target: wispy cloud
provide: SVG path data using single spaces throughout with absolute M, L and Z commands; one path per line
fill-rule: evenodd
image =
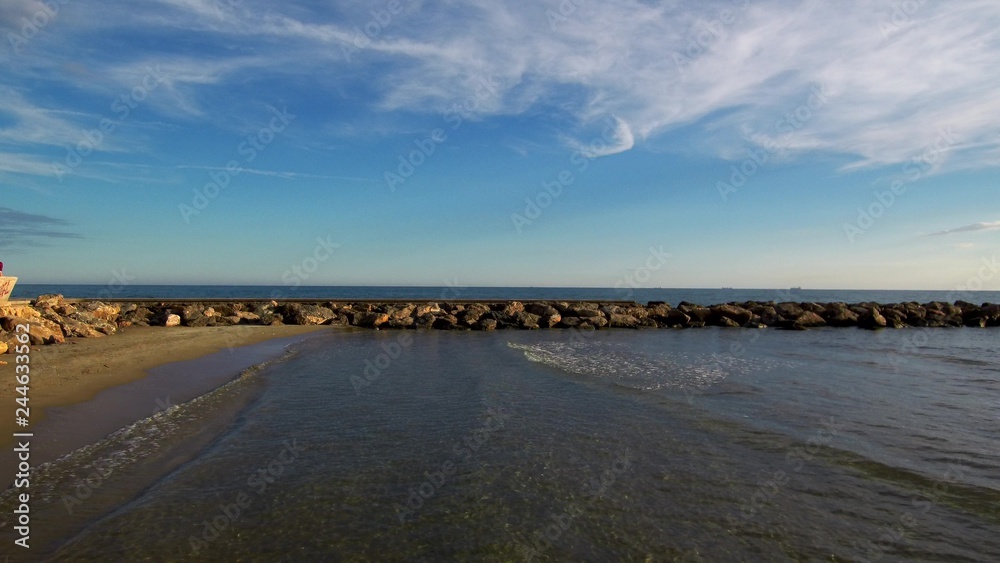
M 286 179 L 305 178 L 320 179 L 343 180 L 357 182 L 379 182 L 373 178 L 329 175 L 320 175 L 307 173 L 288 171 L 277 171 L 248 168 L 240 168 L 240 174 L 244 173 L 248 174 L 282 178 Z M 196 165 L 179 165 L 175 168 L 182 169 L 191 169 L 215 171 L 227 171 L 228 169 L 224 167 Z
M 44 215 L 27 213 L 4 207 L 0 207 L 0 248 L 9 249 L 21 249 L 39 246 L 46 246 L 54 240 L 83 238 L 81 235 L 64 230 L 72 224 L 65 220 Z
M 1000 230 L 1000 221 L 994 222 L 982 222 L 976 223 L 953 229 L 945 230 L 929 234 L 928 236 L 941 236 L 965 232 L 993 231 Z
M 864 0 L 834 3 L 812 0 L 795 3 L 722 0 L 694 3 L 669 0 L 583 0 L 548 4 L 526 1 L 403 2 L 403 11 L 364 31 L 383 1 L 324 8 L 293 1 L 276 8 L 263 0 L 246 0 L 230 5 L 216 0 L 162 0 L 139 12 L 123 1 L 115 19 L 82 14 L 61 23 L 58 41 L 71 51 L 100 29 L 102 37 L 113 37 L 117 28 L 158 35 L 184 33 L 198 49 L 177 48 L 178 41 L 159 41 L 91 63 L 86 77 L 49 70 L 44 77 L 84 91 L 99 83 L 130 89 L 151 64 L 160 64 L 166 78 L 157 97 L 148 103 L 161 114 L 224 120 L 235 89 L 242 95 L 254 96 L 253 83 L 289 76 L 310 76 L 311 96 L 344 96 L 345 91 L 370 93 L 366 115 L 440 113 L 466 100 L 478 100 L 473 115 L 484 117 L 542 111 L 565 117 L 557 133 L 572 149 L 588 142 L 580 133 L 610 118 L 618 122 L 616 142 L 593 156 L 606 156 L 632 148 L 671 131 L 697 124 L 692 145 L 721 156 L 736 154 L 746 143 L 780 136 L 783 153 L 824 152 L 848 156 L 856 167 L 895 165 L 913 159 L 931 147 L 942 128 L 952 128 L 960 141 L 939 154 L 938 170 L 1000 166 L 1000 145 L 992 117 L 1000 114 L 1000 73 L 995 72 L 1000 43 L 1000 5 L 992 0 L 942 4 L 926 2 L 900 22 L 889 4 Z M 18 97 L 12 107 L 16 124 L 0 131 L 0 140 L 10 143 L 50 143 L 66 137 L 67 120 Z M 799 108 L 817 84 L 827 93 L 828 102 L 803 126 L 779 132 L 775 122 Z M 500 86 L 494 96 L 478 96 L 482 76 L 492 76 Z M 26 70 L 51 67 L 42 54 L 20 58 Z M 570 13 L 552 17 L 562 6 L 574 6 Z

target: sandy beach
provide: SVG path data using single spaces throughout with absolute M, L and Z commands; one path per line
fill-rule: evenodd
M 69 405 L 89 400 L 102 390 L 143 378 L 149 369 L 168 363 L 199 358 L 228 348 L 255 344 L 274 338 L 289 337 L 327 329 L 319 326 L 242 326 L 192 328 L 186 327 L 140 327 L 123 329 L 119 334 L 102 338 L 69 339 L 63 344 L 32 347 L 30 358 L 31 373 L 30 394 L 31 419 L 34 424 L 44 419 L 44 408 Z M 8 365 L 0 365 L 0 401 L 13 405 L 15 394 L 15 355 L 0 356 Z M 0 418 L 0 432 L 8 434 L 16 429 L 13 416 Z

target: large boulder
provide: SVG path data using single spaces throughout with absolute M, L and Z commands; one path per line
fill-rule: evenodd
M 660 326 L 669 327 L 686 327 L 691 320 L 691 317 L 678 309 L 672 309 L 663 314 L 658 314 L 653 316 L 653 318 Z
M 828 323 L 818 314 L 812 311 L 804 311 L 793 323 L 794 327 L 808 328 L 812 328 L 824 326 Z
M 39 296 L 30 303 L 37 308 L 55 308 L 65 304 L 64 296 L 57 294 L 45 294 Z
M 437 317 L 432 324 L 432 328 L 439 330 L 453 330 L 459 328 L 468 328 L 466 327 L 460 327 L 458 319 L 454 315 L 448 314 L 444 314 Z
M 517 312 L 514 316 L 515 321 L 518 327 L 524 329 L 536 329 L 540 328 L 541 317 L 535 314 L 529 313 L 525 311 Z
M 389 322 L 390 316 L 386 313 L 372 312 L 360 315 L 356 320 L 356 325 L 361 327 L 370 328 L 377 328 Z
M 775 309 L 780 316 L 785 319 L 792 320 L 799 318 L 805 310 L 798 304 L 793 302 L 783 302 L 776 305 Z
M 98 319 L 111 323 L 116 322 L 121 312 L 121 305 L 115 304 L 109 304 L 97 301 L 79 303 L 77 308 L 86 311 Z
M 28 325 L 29 342 L 33 345 L 41 345 L 46 344 L 61 343 L 65 341 L 65 337 L 61 327 L 57 324 L 42 318 L 37 318 L 31 319 L 20 317 L 8 317 L 0 318 L 0 328 L 9 333 L 15 333 L 17 325 Z
M 840 327 L 846 327 L 857 326 L 859 315 L 848 308 L 845 304 L 833 304 L 826 309 L 823 317 L 829 326 Z
M 749 323 L 753 318 L 753 312 L 745 308 L 730 304 L 721 304 L 710 308 L 711 313 L 709 323 L 721 326 L 729 326 L 731 323 L 724 323 L 722 319 L 728 319 L 736 323 L 738 327 Z
M 876 307 L 870 307 L 863 315 L 859 316 L 858 325 L 860 328 L 872 330 L 886 327 L 888 323 L 885 318 Z
M 525 311 L 524 305 L 520 302 L 516 301 L 508 302 L 501 311 L 504 316 L 510 317 L 514 317 L 520 313 Z
M 625 314 L 615 314 L 613 313 L 608 316 L 608 326 L 612 328 L 637 328 L 638 324 L 638 320 L 633 316 Z
M 677 308 L 687 315 L 688 315 L 693 323 L 702 323 L 703 327 L 705 322 L 706 324 L 711 317 L 711 309 L 699 305 L 682 302 Z
M 428 303 L 424 304 L 418 305 L 414 308 L 413 313 L 412 313 L 414 317 L 422 317 L 428 314 L 433 314 L 435 315 L 442 312 L 442 310 L 438 303 Z
M 164 316 L 163 321 L 163 326 L 168 327 L 176 327 L 182 325 L 182 320 L 180 315 L 170 313 Z

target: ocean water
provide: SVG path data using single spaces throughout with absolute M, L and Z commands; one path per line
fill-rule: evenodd
M 959 299 L 977 303 L 1000 303 L 1000 291 L 857 290 L 773 289 L 724 289 L 636 288 L 470 287 L 453 286 L 433 287 L 341 286 L 292 287 L 288 286 L 124 285 L 44 285 L 19 282 L 12 295 L 12 299 L 31 299 L 39 295 L 55 293 L 74 298 L 121 299 L 213 299 L 234 298 L 257 299 L 384 299 L 445 300 L 478 299 L 516 300 L 624 300 L 641 302 L 664 301 L 676 305 L 683 301 L 707 305 L 727 302 L 762 301 L 862 302 L 871 301 L 883 303 L 944 301 L 953 302 Z
M 290 346 L 284 356 L 203 396 L 136 423 L 39 470 L 34 474 L 31 560 L 368 561 L 602 561 L 617 560 L 752 561 L 849 560 L 995 561 L 1000 554 L 1000 331 L 987 329 L 758 331 L 708 328 L 702 330 L 453 332 L 330 330 Z M 24 551 L 12 546 L 10 490 L 1 499 L 0 555 L 22 560 Z

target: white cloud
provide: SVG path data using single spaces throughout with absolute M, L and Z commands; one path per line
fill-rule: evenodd
M 869 0 L 831 3 L 818 0 L 761 3 L 738 0 L 703 2 L 616 0 L 549 3 L 473 0 L 446 2 L 403 2 L 404 10 L 363 35 L 375 12 L 387 6 L 382 0 L 325 8 L 293 2 L 278 7 L 260 0 L 244 0 L 231 9 L 216 0 L 162 0 L 149 9 L 113 11 L 121 18 L 92 18 L 76 25 L 108 34 L 120 26 L 194 33 L 199 44 L 215 46 L 201 55 L 167 49 L 120 55 L 92 71 L 118 85 L 131 86 L 151 63 L 159 61 L 170 78 L 161 99 L 150 101 L 160 110 L 211 119 L 221 93 L 261 76 L 308 76 L 314 87 L 332 93 L 373 91 L 372 111 L 440 113 L 460 102 L 475 101 L 474 117 L 541 111 L 565 117 L 560 134 L 571 148 L 583 146 L 587 130 L 613 118 L 617 124 L 615 143 L 594 155 L 618 153 L 677 129 L 698 124 L 690 145 L 723 156 L 740 155 L 747 145 L 776 141 L 786 157 L 815 150 L 854 157 L 849 168 L 894 165 L 926 155 L 949 127 L 957 141 L 934 153 L 934 169 L 980 168 L 1000 164 L 995 115 L 1000 115 L 1000 33 L 1000 5 L 993 0 L 970 0 L 960 3 L 921 3 L 914 13 L 893 16 L 893 5 Z M 817 86 L 826 92 L 825 102 L 791 127 L 778 122 L 801 109 Z M 8 139 L 43 135 L 42 126 L 7 132 Z M 545 11 L 574 5 L 572 12 L 551 22 Z M 484 76 L 500 84 L 496 92 L 481 95 Z M 64 21 L 62 41 L 73 46 L 70 22 Z M 348 61 L 344 51 L 361 42 Z M 66 81 L 96 82 L 68 75 Z

